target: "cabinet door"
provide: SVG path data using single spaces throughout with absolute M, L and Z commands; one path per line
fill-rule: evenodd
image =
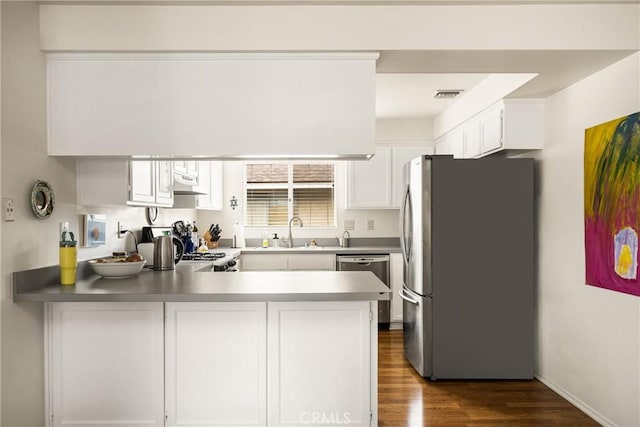
M 336 257 L 332 254 L 290 254 L 288 257 L 288 270 L 302 270 L 317 271 L 321 270 L 328 271 L 335 271 Z
M 473 120 L 464 126 L 463 130 L 464 138 L 464 158 L 472 158 L 477 156 L 481 153 L 480 136 L 480 125 L 478 120 Z
M 187 175 L 187 161 L 174 161 L 174 163 L 173 167 L 175 172 L 178 173 Z
M 151 204 L 155 204 L 155 171 L 156 167 L 155 162 L 149 161 L 130 161 L 129 182 L 130 187 L 129 202 L 136 203 Z
M 219 303 L 189 303 L 167 303 L 166 340 L 166 378 L 167 426 L 247 426 L 266 425 L 266 327 L 266 302 L 240 303 L 227 302 Z
M 201 162 L 195 161 L 187 161 L 186 164 L 186 171 L 187 175 L 195 177 L 199 177 L 199 163 Z
M 402 322 L 403 318 L 403 305 L 402 300 L 399 296 L 399 292 L 402 290 L 403 284 L 403 263 L 402 254 L 394 253 L 390 255 L 390 266 L 391 296 L 391 314 L 390 318 L 391 322 Z
M 241 259 L 242 271 L 262 271 L 283 270 L 287 270 L 287 255 L 283 254 L 242 254 Z
M 223 200 L 223 163 L 220 161 L 212 161 L 210 162 L 200 162 L 199 169 L 199 177 L 200 189 L 207 194 L 197 196 L 197 209 L 218 210 L 222 210 Z
M 156 188 L 156 203 L 160 205 L 172 206 L 174 201 L 173 192 L 173 176 L 172 161 L 157 161 Z
M 52 426 L 87 425 L 98 427 L 129 426 L 164 426 L 163 347 L 163 303 L 79 303 L 67 302 L 48 304 L 48 339 L 49 413 Z
M 503 142 L 503 108 L 498 108 L 490 111 L 481 117 L 480 122 L 481 153 L 485 153 L 502 148 Z
M 433 152 L 433 147 L 427 146 L 394 146 L 392 149 L 392 207 L 400 209 L 401 199 L 404 193 L 402 186 L 402 169 L 405 164 L 412 159 L 421 155 L 432 154 Z
M 391 208 L 391 184 L 392 180 L 391 171 L 391 147 L 387 146 L 377 146 L 375 156 L 368 161 L 352 161 L 347 163 L 347 208 Z
M 454 158 L 465 158 L 465 135 L 462 129 L 458 128 L 450 132 L 449 138 L 450 140 L 451 153 Z
M 370 305 L 368 301 L 334 302 L 268 302 L 268 379 L 269 397 L 268 408 L 268 426 L 285 426 L 311 424 L 370 426 L 370 413 L 372 409 L 371 382 L 371 336 Z

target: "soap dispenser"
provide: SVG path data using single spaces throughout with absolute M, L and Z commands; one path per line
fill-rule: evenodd
M 273 240 L 272 246 L 275 248 L 279 248 L 279 245 L 280 239 L 277 234 L 278 233 L 274 233 L 273 237 L 272 241 Z

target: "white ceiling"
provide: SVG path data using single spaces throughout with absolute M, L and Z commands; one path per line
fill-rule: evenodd
M 471 73 L 464 74 L 446 73 L 390 73 L 388 74 L 376 74 L 376 118 L 433 118 L 439 114 L 463 96 L 471 88 L 487 77 L 489 74 Z M 460 89 L 465 91 L 455 99 L 437 99 L 433 97 L 437 89 Z
M 630 50 L 556 51 L 513 51 L 381 51 L 377 66 L 376 115 L 380 118 L 405 118 L 416 117 L 433 118 L 462 98 L 469 90 L 491 74 L 514 73 L 538 73 L 536 77 L 509 94 L 508 97 L 527 98 L 544 98 L 607 66 L 635 52 Z M 453 100 L 433 100 L 433 92 L 437 89 L 464 89 L 463 94 Z

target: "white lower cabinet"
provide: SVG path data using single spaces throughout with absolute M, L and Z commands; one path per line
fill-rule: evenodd
M 335 254 L 288 254 L 266 253 L 258 254 L 242 254 L 242 271 L 282 271 L 286 270 L 299 271 L 335 271 Z
M 242 271 L 282 271 L 287 270 L 288 258 L 287 254 L 242 254 L 241 259 Z
M 268 426 L 334 425 L 370 426 L 375 404 L 371 394 L 376 382 L 371 375 L 371 334 L 370 303 L 366 301 L 342 301 L 338 302 L 270 302 L 268 312 L 268 351 L 269 355 L 268 378 L 269 401 L 268 406 Z
M 193 427 L 340 425 L 359 427 L 377 426 L 377 303 L 368 301 L 312 302 L 139 302 L 135 303 L 115 302 L 89 303 L 77 302 L 47 303 L 45 320 L 46 342 L 46 375 L 47 427 L 75 425 L 98 427 L 138 426 L 145 427 L 176 426 Z
M 319 271 L 334 271 L 336 268 L 336 259 L 335 254 L 288 254 L 287 266 L 288 270 Z
M 166 303 L 166 402 L 167 426 L 257 426 L 266 424 L 266 302 L 235 303 L 231 302 L 206 302 Z
M 391 295 L 390 320 L 392 322 L 403 322 L 403 301 L 399 295 L 399 293 L 402 289 L 403 285 L 403 274 L 404 264 L 402 259 L 403 255 L 399 253 L 392 253 L 390 256 L 390 269 Z
M 71 425 L 101 427 L 128 426 L 134 425 L 141 427 L 164 426 L 164 392 L 163 371 L 164 367 L 163 336 L 163 303 L 63 303 L 49 303 L 47 307 L 48 332 L 46 364 L 48 372 L 47 383 L 49 416 L 47 420 L 49 426 L 66 426 Z

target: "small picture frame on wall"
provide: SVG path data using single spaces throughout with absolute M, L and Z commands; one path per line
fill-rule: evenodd
M 86 214 L 82 216 L 83 231 L 81 235 L 83 240 L 81 243 L 83 247 L 94 247 L 101 246 L 106 244 L 106 230 L 107 220 L 106 215 L 96 214 Z

